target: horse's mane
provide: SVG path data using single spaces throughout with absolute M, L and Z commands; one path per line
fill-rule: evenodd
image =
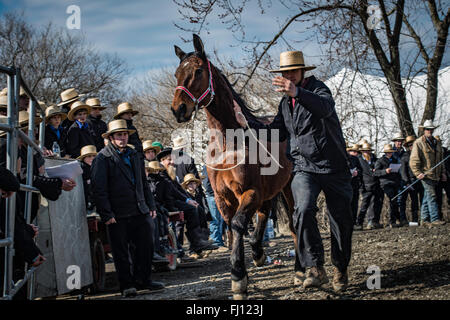
M 217 70 L 222 77 L 225 81 L 233 96 L 233 99 L 237 102 L 246 118 L 258 121 L 260 118 L 254 114 L 255 110 L 253 110 L 247 106 L 246 102 L 242 99 L 240 94 L 237 93 L 227 78 L 222 72 L 221 70 L 216 67 Z

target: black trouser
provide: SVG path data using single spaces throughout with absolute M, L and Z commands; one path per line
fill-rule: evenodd
M 176 231 L 177 241 L 180 247 L 184 241 L 184 225 L 186 224 L 187 233 L 187 237 L 190 243 L 191 249 L 195 249 L 197 245 L 198 240 L 200 240 L 200 235 L 199 231 L 200 229 L 200 225 L 199 214 L 197 208 L 180 200 L 176 200 L 174 204 L 177 209 L 184 212 L 184 221 L 177 221 L 175 227 L 176 225 Z
M 409 195 L 411 202 L 411 207 L 412 221 L 414 222 L 418 222 L 419 199 L 419 193 L 421 189 L 422 191 L 422 197 L 423 195 L 423 188 L 420 183 L 416 183 L 415 185 L 411 187 L 402 194 L 399 198 L 400 199 L 399 204 L 400 216 L 402 219 L 403 215 L 406 219 L 406 204 L 408 196 Z M 407 188 L 407 184 L 404 184 L 403 191 Z
M 444 189 L 447 196 L 447 202 L 449 207 L 450 205 L 450 182 L 448 181 L 444 182 L 440 181 L 437 186 L 436 189 L 437 199 L 439 218 L 441 220 L 443 220 L 442 208 L 443 198 L 443 191 Z
M 303 172 L 296 172 L 291 185 L 295 203 L 295 208 L 293 219 L 298 241 L 298 246 L 299 260 L 300 268 L 303 269 L 315 266 L 323 266 L 324 262 L 324 250 L 320 233 L 317 225 L 316 214 L 318 210 L 316 203 L 320 191 L 324 191 L 329 215 L 331 234 L 331 257 L 333 265 L 343 272 L 346 271 L 351 255 L 351 241 L 353 226 L 351 211 L 352 190 L 350 182 L 351 178 L 348 172 L 329 174 L 318 174 Z
M 356 224 L 359 225 L 363 225 L 364 221 L 367 212 L 368 210 L 368 216 L 367 216 L 369 224 L 379 223 L 381 214 L 384 194 L 380 187 L 378 186 L 373 190 L 369 191 L 365 190 L 362 191 L 362 198 L 361 205 Z
M 402 194 L 398 196 L 397 201 L 399 208 L 399 217 L 400 221 L 407 221 L 406 212 L 406 202 L 408 194 L 409 191 L 407 191 Z M 405 188 L 406 186 L 405 182 L 401 181 L 400 186 L 401 187 L 397 190 L 397 194 L 401 193 Z
M 359 201 L 359 184 L 358 182 L 354 182 L 352 178 L 352 184 L 351 182 L 352 190 L 352 195 L 351 208 L 352 214 L 353 224 L 355 224 L 357 220 L 358 207 Z
M 390 184 L 382 187 L 385 194 L 388 196 L 390 205 L 389 214 L 390 224 L 395 224 L 397 219 L 399 219 L 400 221 L 399 207 L 397 199 L 392 200 L 398 193 L 399 189 L 397 185 Z
M 149 284 L 151 280 L 151 270 L 153 251 L 153 239 L 154 225 L 152 219 L 149 214 L 145 215 L 140 214 L 135 216 L 119 219 L 116 218 L 117 223 L 109 224 L 108 228 L 115 267 L 117 271 L 121 290 L 133 287 L 140 284 L 145 286 Z M 130 246 L 133 247 L 133 253 L 130 255 Z

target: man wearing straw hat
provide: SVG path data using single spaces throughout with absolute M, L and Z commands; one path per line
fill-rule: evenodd
M 65 90 L 60 94 L 61 100 L 61 102 L 57 105 L 65 114 L 69 113 L 72 104 L 79 100 L 85 94 L 79 94 L 76 90 L 75 88 L 70 88 L 66 90 Z M 74 121 L 67 118 L 63 121 L 62 126 L 68 129 L 73 123 L 73 122 Z
M 46 123 L 45 132 L 44 146 L 49 150 L 53 151 L 53 147 L 56 142 L 60 150 L 60 156 L 64 158 L 66 154 L 67 132 L 62 125 L 62 121 L 67 118 L 67 114 L 62 111 L 61 109 L 56 106 L 49 106 L 45 111 L 45 119 Z
M 88 117 L 87 121 L 89 125 L 95 133 L 95 145 L 98 152 L 105 146 L 104 141 L 101 135 L 107 131 L 107 124 L 102 120 L 102 116 L 101 112 L 107 108 L 101 105 L 99 98 L 88 98 L 85 103 L 91 107 L 91 111 Z
M 142 143 L 137 130 L 133 123 L 133 117 L 139 113 L 139 111 L 133 109 L 133 107 L 130 102 L 125 102 L 120 104 L 117 108 L 117 112 L 113 119 L 122 119 L 126 121 L 129 130 L 134 130 L 134 133 L 130 135 L 129 139 L 129 143 L 135 146 L 137 152 L 138 152 L 143 156 L 143 150 Z
M 435 166 L 443 159 L 443 151 L 441 141 L 433 137 L 433 132 L 438 127 L 433 124 L 432 120 L 426 120 L 422 126 L 425 133 L 414 142 L 410 158 L 410 168 L 417 179 L 421 180 L 424 190 L 424 195 L 421 210 L 421 223 L 424 225 L 441 225 L 446 223 L 439 218 L 436 190 L 436 186 L 440 180 L 447 181 L 445 165 L 443 164 L 431 170 Z
M 82 148 L 80 156 L 76 159 L 80 161 L 80 165 L 83 171 L 82 177 L 83 181 L 84 192 L 86 209 L 89 211 L 94 209 L 95 205 L 93 198 L 92 188 L 91 183 L 91 169 L 92 163 L 97 154 L 96 146 L 92 145 L 87 145 Z
M 368 210 L 368 214 L 367 221 L 368 219 L 367 229 L 376 229 L 381 228 L 380 219 L 384 195 L 379 183 L 379 179 L 374 175 L 375 165 L 377 159 L 370 143 L 366 142 L 361 144 L 359 159 L 362 170 L 362 179 L 361 190 L 362 198 L 360 210 L 356 221 L 355 230 L 362 230 L 364 221 L 367 212 Z
M 162 289 L 165 285 L 151 280 L 151 270 L 153 251 L 153 232 L 154 224 L 153 220 L 156 216 L 155 202 L 148 185 L 142 159 L 135 150 L 127 146 L 129 135 L 135 132 L 127 128 L 126 120 L 113 120 L 108 125 L 108 131 L 102 136 L 109 139 L 108 145 L 101 150 L 93 161 L 91 172 L 91 180 L 94 198 L 97 210 L 101 217 L 102 221 L 106 223 L 110 236 L 114 262 L 118 274 L 122 296 L 127 297 L 136 296 L 136 289 L 146 289 L 153 290 Z M 130 258 L 130 245 L 135 248 Z M 131 272 L 132 265 L 135 272 Z
M 143 143 L 143 149 L 145 160 L 150 161 L 148 162 L 153 161 L 156 159 L 156 155 L 161 151 L 161 147 L 152 143 L 154 142 L 151 140 L 145 140 Z
M 77 101 L 71 105 L 70 110 L 68 114 L 68 118 L 70 121 L 74 121 L 70 127 L 67 132 L 67 144 L 66 146 L 67 152 L 72 158 L 76 159 L 80 154 L 81 148 L 87 145 L 95 145 L 96 138 L 95 137 L 95 133 L 89 125 L 87 121 L 88 114 L 90 113 L 90 108 L 91 107 L 80 101 Z
M 396 150 L 393 154 L 393 158 L 395 162 L 401 164 L 401 160 L 405 152 L 404 147 L 403 149 L 403 144 L 405 140 L 402 133 L 398 131 L 390 141 L 394 143 L 393 150 Z M 401 226 L 409 225 L 406 217 L 406 200 L 407 194 L 404 193 L 398 196 L 397 200 L 399 207 Z M 405 186 L 403 180 L 401 180 L 397 194 L 403 191 Z
M 406 150 L 401 159 L 401 165 L 400 172 L 404 188 L 406 188 L 416 181 L 416 178 L 413 173 L 409 165 L 410 157 L 414 141 L 416 140 L 415 136 L 407 136 L 404 142 L 404 146 Z M 419 193 L 422 200 L 423 194 L 423 189 L 419 183 L 417 183 L 408 189 L 401 198 L 402 200 L 400 204 L 400 212 L 406 212 L 406 201 L 409 194 L 411 200 L 411 204 L 412 222 L 418 222 L 419 198 Z
M 280 68 L 271 72 L 282 73 L 271 81 L 277 91 L 284 94 L 279 106 L 278 113 L 271 124 L 267 125 L 249 119 L 249 126 L 254 129 L 267 129 L 270 135 L 270 130 L 279 129 L 280 140 L 289 139 L 289 155 L 294 164 L 294 177 L 291 185 L 296 209 L 293 216 L 298 242 L 299 263 L 302 269 L 307 268 L 307 277 L 303 282 L 303 287 L 318 287 L 328 282 L 324 264 L 324 251 L 321 237 L 315 217 L 317 209 L 317 199 L 320 192 L 324 191 L 329 210 L 332 235 L 331 257 L 334 265 L 333 288 L 338 292 L 346 289 L 348 282 L 347 268 L 351 257 L 351 240 L 353 228 L 351 209 L 352 194 L 350 169 L 347 162 L 346 146 L 331 91 L 324 83 L 313 76 L 305 77 L 305 72 L 316 67 L 306 65 L 301 51 L 289 51 L 280 53 Z M 246 122 L 239 106 L 235 103 L 236 120 L 242 127 L 246 128 Z
M 390 203 L 389 215 L 390 217 L 390 228 L 396 228 L 402 225 L 397 224 L 397 220 L 400 220 L 398 200 L 394 199 L 398 192 L 401 178 L 399 172 L 394 169 L 392 165 L 394 164 L 396 165 L 398 164 L 393 157 L 394 150 L 391 144 L 385 144 L 383 150 L 384 155 L 376 161 L 374 175 L 379 178 L 381 186 L 384 192 L 388 196 Z M 402 221 L 399 222 L 403 225 Z

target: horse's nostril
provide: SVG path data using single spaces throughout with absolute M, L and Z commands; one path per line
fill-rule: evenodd
M 184 103 L 180 105 L 178 110 L 178 114 L 184 116 L 187 110 L 187 108 L 186 103 L 185 105 Z

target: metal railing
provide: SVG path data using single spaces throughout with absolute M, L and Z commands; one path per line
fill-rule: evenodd
M 27 148 L 26 184 L 21 184 L 19 189 L 25 192 L 25 204 L 24 211 L 26 223 L 30 224 L 32 195 L 33 192 L 39 192 L 39 190 L 33 187 L 33 150 L 40 153 L 44 142 L 45 128 L 45 120 L 40 123 L 40 147 L 34 142 L 35 136 L 35 115 L 38 105 L 41 118 L 45 119 L 45 110 L 42 109 L 38 102 L 21 77 L 21 73 L 20 68 L 0 66 L 0 72 L 7 75 L 7 86 L 8 90 L 7 111 L 8 125 L 0 125 L 0 130 L 7 132 L 6 139 L 6 168 L 15 174 L 17 171 L 18 147 L 18 142 L 19 136 Z M 6 199 L 5 223 L 4 228 L 5 239 L 0 239 L 0 246 L 5 248 L 3 284 L 2 296 L 0 299 L 10 300 L 30 279 L 29 294 L 30 299 L 33 295 L 32 281 L 36 267 L 29 268 L 25 267 L 26 272 L 24 278 L 19 280 L 15 284 L 13 281 L 13 258 L 15 254 L 14 247 L 14 229 L 16 209 L 16 193 Z M 19 110 L 20 90 L 21 86 L 30 99 L 28 111 L 29 115 L 28 124 L 28 136 L 21 131 L 18 119 Z

